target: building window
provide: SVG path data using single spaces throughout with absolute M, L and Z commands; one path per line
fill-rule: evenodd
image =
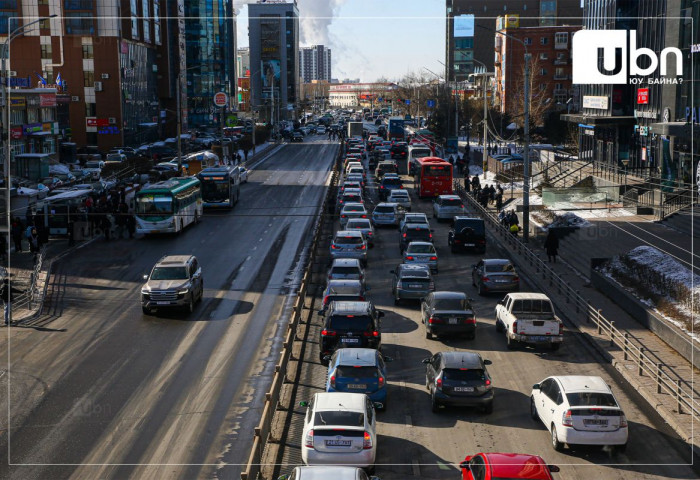
M 50 122 L 55 121 L 55 112 L 56 112 L 55 108 L 51 108 L 45 107 L 46 108 L 41 108 L 41 121 L 44 122 Z
M 72 12 L 65 15 L 65 26 L 67 34 L 82 35 L 94 35 L 94 22 L 92 16 L 93 16 L 92 12 Z
M 91 44 L 83 44 L 82 47 L 82 58 L 85 59 L 93 59 L 94 57 L 93 45 Z
M 42 146 L 42 153 L 48 154 L 55 153 L 56 138 L 52 137 L 45 137 Z
M 12 31 L 18 25 L 17 20 L 17 11 L 0 11 L 0 34 L 8 34 L 8 23 L 12 23 Z
M 548 43 L 548 38 L 546 37 L 541 37 L 540 40 L 540 44 L 543 45 L 547 45 Z
M 41 46 L 40 44 L 41 59 L 52 59 L 52 45 L 50 44 L 42 44 Z
M 83 72 L 84 80 L 84 86 L 87 87 L 94 87 L 94 71 L 85 71 Z
M 143 40 L 146 42 L 150 42 L 151 38 L 150 31 L 150 25 L 149 6 L 149 2 L 142 1 L 142 6 L 143 28 Z
M 569 34 L 566 32 L 557 32 L 559 33 L 555 33 L 555 48 L 567 48 L 568 44 Z
M 531 45 L 532 43 L 532 39 L 528 37 L 524 37 L 523 42 L 526 45 Z
M 545 68 L 541 68 L 540 71 L 540 75 L 543 76 L 547 75 L 547 70 Z
M 95 117 L 96 115 L 96 104 L 94 103 L 86 103 L 85 106 L 85 116 L 88 117 Z
M 473 48 L 473 37 L 466 37 L 462 38 L 455 38 L 455 49 L 469 49 Z
M 15 0 L 0 0 L 0 9 L 5 10 L 16 10 L 17 8 L 17 1 Z
M 27 111 L 27 123 L 31 124 L 32 123 L 37 123 L 39 122 L 39 118 L 38 109 L 34 108 L 28 108 Z
M 546 89 L 547 85 L 546 83 L 541 83 L 539 86 L 539 90 L 542 91 Z
M 546 53 L 540 53 L 539 55 L 539 59 L 542 60 L 548 60 L 548 54 Z
M 94 2 L 90 0 L 64 0 L 64 9 L 69 11 L 78 10 L 87 10 L 92 11 Z
M 26 120 L 26 110 L 22 109 L 12 109 L 10 116 L 10 125 L 22 125 L 28 123 Z
M 38 5 L 48 5 L 49 3 L 49 1 L 47 0 L 38 0 Z

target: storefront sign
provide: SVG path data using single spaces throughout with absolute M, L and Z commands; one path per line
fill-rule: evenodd
M 634 109 L 634 116 L 637 118 L 643 118 L 655 120 L 658 118 L 658 112 L 654 110 L 648 111 L 643 111 Z
M 21 139 L 23 135 L 23 132 L 22 127 L 12 127 L 10 133 L 11 139 Z
M 98 134 L 107 134 L 116 135 L 120 134 L 120 130 L 119 127 L 112 125 L 113 126 L 108 126 L 99 128 L 97 131 Z
M 646 126 L 638 126 L 639 130 L 639 135 L 642 136 L 648 136 L 648 127 Z
M 686 122 L 690 122 L 694 124 L 696 124 L 700 123 L 700 107 L 686 107 L 685 112 L 685 120 Z
M 11 97 L 10 99 L 10 103 L 11 107 L 16 108 L 21 108 L 26 107 L 26 99 L 23 97 Z
M 27 124 L 22 127 L 25 135 L 29 135 L 32 133 L 37 132 L 41 132 L 42 130 L 42 124 L 40 123 L 34 123 L 32 124 Z
M 609 98 L 606 96 L 583 96 L 583 108 L 600 109 L 608 109 Z
M 640 88 L 638 89 L 637 90 L 637 104 L 648 104 L 649 96 L 649 89 L 647 88 Z
M 690 45 L 691 51 L 691 53 L 700 53 L 700 44 L 692 44 Z
M 41 94 L 39 95 L 40 99 L 40 107 L 54 107 L 57 105 L 56 96 L 55 94 Z

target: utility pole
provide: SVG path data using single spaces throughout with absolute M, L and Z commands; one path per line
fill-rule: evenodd
M 530 91 L 530 54 L 526 52 L 524 60 L 525 81 L 524 90 L 524 138 L 524 156 L 523 163 L 524 163 L 523 176 L 523 239 L 526 244 L 529 239 L 529 206 L 530 168 L 529 145 L 530 140 L 529 133 Z

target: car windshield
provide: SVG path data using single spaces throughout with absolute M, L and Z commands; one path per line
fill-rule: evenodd
M 153 280 L 175 280 L 186 279 L 188 278 L 187 271 L 186 267 L 155 267 L 152 272 L 150 279 Z
M 337 367 L 336 372 L 336 377 L 367 378 L 379 378 L 379 373 L 377 367 L 373 366 L 360 366 L 342 365 Z
M 172 213 L 172 196 L 168 194 L 145 194 L 137 196 L 136 205 L 136 215 L 164 215 Z
M 439 298 L 435 300 L 435 310 L 453 310 L 462 311 L 467 310 L 467 303 L 465 299 L 459 298 Z
M 98 161 L 89 161 L 85 163 L 85 168 L 101 168 L 100 163 L 102 162 Z
M 425 216 L 421 214 L 420 215 L 410 214 L 406 214 L 404 218 L 405 223 L 416 223 L 423 224 L 427 223 L 427 220 Z
M 567 393 L 566 395 L 569 405 L 574 407 L 583 406 L 617 407 L 618 406 L 613 395 L 608 393 L 596 392 L 577 392 L 575 393 Z
M 435 253 L 435 249 L 433 245 L 429 244 L 420 244 L 418 245 L 409 245 L 406 252 L 410 254 L 410 253 L 414 253 L 429 254 Z
M 336 245 L 337 244 L 347 244 L 358 245 L 363 243 L 363 240 L 361 236 L 338 236 L 335 240 Z
M 366 316 L 350 316 L 338 315 L 330 318 L 329 323 L 330 330 L 360 332 L 372 330 L 372 321 L 370 317 Z
M 364 426 L 364 413 L 360 412 L 344 411 L 324 411 L 320 412 L 316 412 L 314 420 L 315 427 L 324 425 L 333 426 L 339 426 L 362 427 Z
M 480 369 L 444 369 L 442 377 L 443 381 L 482 381 L 486 379 L 484 370 Z
M 509 272 L 509 273 L 514 271 L 514 267 L 510 263 L 506 263 L 504 264 L 485 264 L 485 271 L 488 272 Z

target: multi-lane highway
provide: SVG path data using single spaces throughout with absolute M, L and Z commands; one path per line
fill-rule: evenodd
M 258 424 L 260 411 L 281 345 L 281 338 L 310 239 L 308 234 L 317 218 L 338 144 L 311 137 L 304 143 L 276 147 L 267 159 L 253 166 L 248 184 L 243 185 L 241 201 L 232 211 L 207 212 L 203 222 L 175 236 L 105 242 L 102 238 L 55 262 L 41 329 L 15 328 L 0 347 L 9 351 L 10 365 L 3 365 L 0 389 L 4 394 L 10 382 L 9 426 L 4 415 L 0 450 L 11 454 L 0 468 L 0 478 L 22 479 L 93 478 L 237 478 L 251 448 L 253 427 Z M 142 277 L 162 255 L 179 253 L 196 254 L 203 269 L 205 297 L 193 314 L 142 315 L 139 301 Z
M 420 319 L 418 303 L 395 306 L 390 290 L 390 271 L 399 263 L 398 232 L 395 228 L 378 228 L 374 249 L 370 250 L 366 276 L 372 300 L 378 308 L 386 312 L 382 327 L 383 353 L 395 359 L 388 366 L 388 410 L 378 415 L 378 435 L 377 474 L 384 480 L 415 478 L 458 478 L 457 464 L 468 454 L 480 452 L 514 452 L 536 454 L 561 467 L 557 479 L 582 479 L 697 478 L 697 474 L 687 464 L 691 462 L 690 449 L 663 422 L 649 406 L 594 355 L 576 332 L 566 331 L 564 344 L 559 351 L 528 349 L 508 351 L 503 335 L 495 331 L 494 307 L 502 295 L 479 297 L 471 285 L 470 268 L 481 257 L 473 254 L 451 254 L 447 243 L 448 226 L 431 220 L 440 263 L 440 272 L 436 277 L 436 289 L 465 291 L 473 298 L 478 320 L 478 334 L 475 340 L 453 339 L 426 339 Z M 549 375 L 599 375 L 611 386 L 629 420 L 629 444 L 625 453 L 615 453 L 596 447 L 579 447 L 559 453 L 552 449 L 549 433 L 542 424 L 531 419 L 529 412 L 529 397 L 532 385 Z M 432 413 L 421 360 L 438 351 L 473 350 L 494 363 L 489 368 L 495 387 L 494 414 L 486 415 L 475 409 L 447 409 L 439 413 Z M 281 449 L 275 474 L 286 473 L 301 462 L 301 432 L 305 410 L 297 404 L 324 389 L 326 370 L 318 361 L 318 341 L 321 318 L 315 314 L 310 325 L 303 363 L 298 380 L 295 398 L 285 403 L 295 407 L 280 443 Z M 498 258 L 507 254 L 490 238 L 485 257 Z M 425 212 L 432 218 L 431 203 L 413 198 L 413 211 Z M 532 289 L 527 278 L 521 276 L 524 290 Z M 376 202 L 376 191 L 369 194 L 370 206 Z M 413 185 L 409 177 L 404 177 L 406 186 Z

